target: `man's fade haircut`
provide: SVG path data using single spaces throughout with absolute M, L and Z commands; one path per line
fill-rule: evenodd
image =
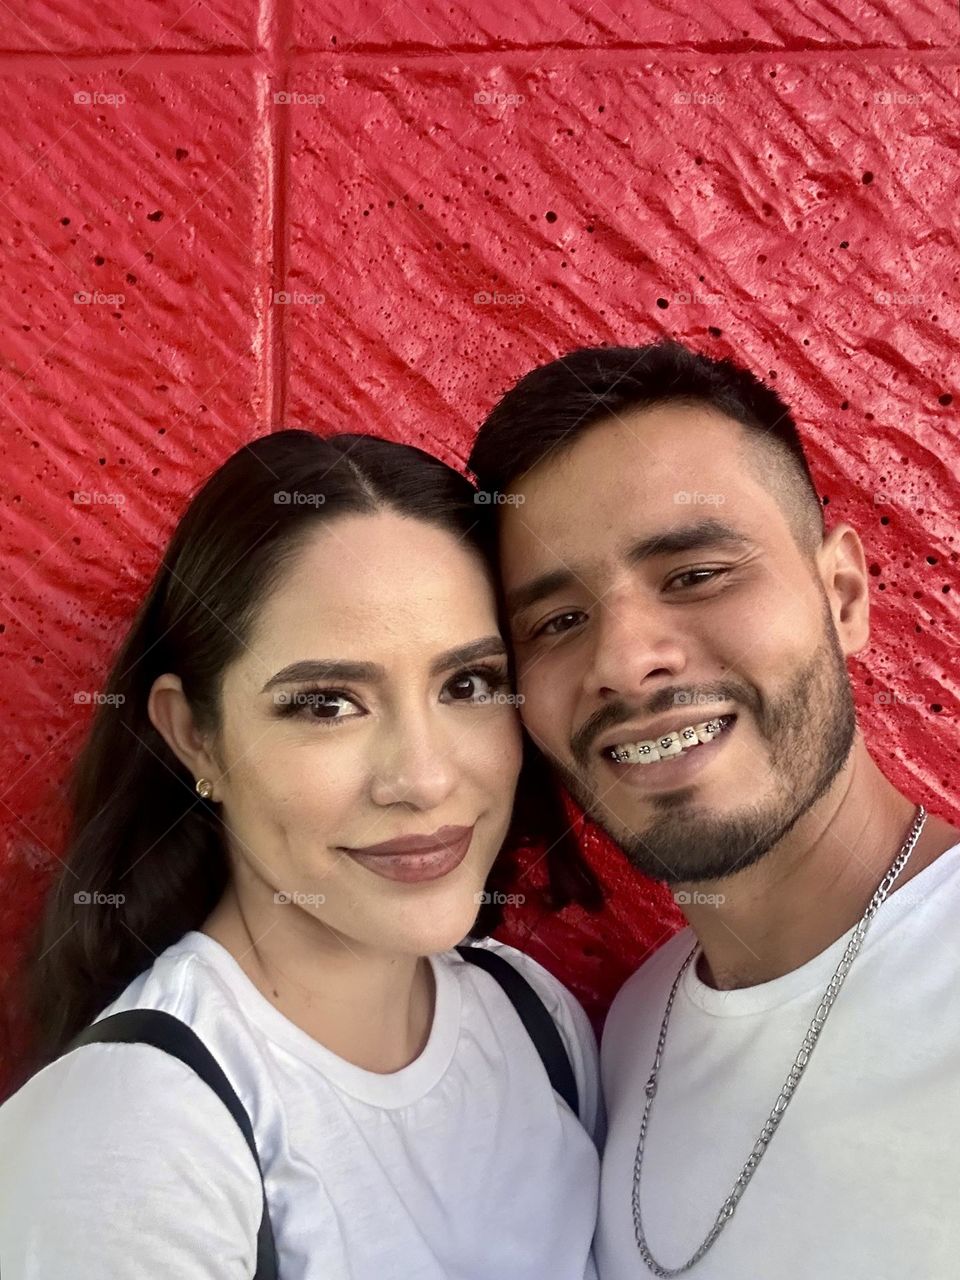
M 741 424 L 748 433 L 742 458 L 757 480 L 775 495 L 802 552 L 811 560 L 824 537 L 823 511 L 792 413 L 778 394 L 749 371 L 726 358 L 718 359 L 695 352 L 677 341 L 667 340 L 639 347 L 595 347 L 578 349 L 526 373 L 500 400 L 481 426 L 468 461 L 481 491 L 501 494 L 537 465 L 571 447 L 589 427 L 639 411 L 673 403 L 707 406 Z

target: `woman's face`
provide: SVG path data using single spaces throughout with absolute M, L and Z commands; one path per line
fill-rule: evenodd
M 520 728 L 507 681 L 507 655 L 498 630 L 492 589 L 480 557 L 450 533 L 424 522 L 386 513 L 338 517 L 312 535 L 261 611 L 242 657 L 225 672 L 217 753 L 224 770 L 215 783 L 240 901 L 255 899 L 257 918 L 303 911 L 361 947 L 419 956 L 448 949 L 463 938 L 475 920 L 485 880 L 507 831 L 521 756 Z M 410 837 L 434 845 L 433 851 L 393 854 L 370 847 Z

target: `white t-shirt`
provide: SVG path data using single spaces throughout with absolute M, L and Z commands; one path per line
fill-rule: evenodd
M 430 958 L 436 982 L 435 1014 L 428 1042 L 417 1060 L 393 1074 L 370 1073 L 336 1056 L 273 1008 L 221 944 L 198 931 L 167 949 L 101 1016 L 137 1006 L 165 1010 L 191 1025 L 212 1052 L 250 1114 L 266 1182 L 282 1280 L 596 1280 L 591 1248 L 596 1219 L 601 1118 L 596 1040 L 580 1004 L 542 966 L 509 946 L 486 940 L 533 984 L 557 1022 L 574 1067 L 586 1130 L 553 1090 L 531 1038 L 493 977 L 452 951 Z M 95 1044 L 79 1048 L 45 1067 L 0 1108 L 0 1274 L 4 1280 L 244 1280 L 253 1276 L 262 1193 L 255 1165 L 237 1125 L 212 1090 L 179 1060 L 143 1044 Z
M 836 1001 L 795 1093 L 734 1214 L 705 1256 L 689 1273 L 691 1280 L 953 1280 L 960 1275 L 960 848 L 958 844 L 931 863 L 881 904 Z M 852 929 L 810 962 L 773 981 L 740 990 L 717 991 L 697 979 L 694 960 L 684 974 L 673 1006 L 644 1150 L 640 1203 L 648 1246 L 661 1267 L 680 1267 L 699 1248 L 731 1190 L 787 1077 L 819 1002 L 852 934 Z M 602 1280 L 633 1280 L 650 1274 L 636 1247 L 632 1211 L 633 1170 L 645 1095 L 668 992 L 695 940 L 689 927 L 665 944 L 628 980 L 614 1002 L 604 1031 L 601 1058 L 609 1130 L 603 1161 L 596 1261 Z

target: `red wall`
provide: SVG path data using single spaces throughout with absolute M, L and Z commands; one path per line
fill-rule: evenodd
M 853 521 L 864 535 L 873 571 L 873 642 L 852 666 L 863 726 L 880 764 L 904 791 L 960 821 L 957 702 L 960 363 L 958 359 L 958 14 L 955 2 L 768 5 L 529 0 L 523 5 L 358 0 L 119 3 L 23 1 L 0 16 L 0 124 L 3 316 L 0 655 L 4 723 L 0 769 L 0 965 L 13 965 L 62 849 L 62 782 L 92 711 L 75 694 L 96 688 L 189 490 L 242 442 L 279 424 L 368 431 L 419 444 L 461 465 L 477 423 L 499 392 L 529 366 L 584 342 L 642 342 L 667 331 L 713 353 L 732 353 L 769 378 L 795 407 L 831 517 Z M 530 910 L 507 932 L 571 984 L 598 1015 L 622 979 L 677 923 L 662 896 L 636 883 L 597 837 L 587 843 L 614 896 L 603 920 L 544 920 Z

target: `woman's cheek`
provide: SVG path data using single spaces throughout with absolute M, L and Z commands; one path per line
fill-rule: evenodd
M 522 739 L 519 715 L 511 705 L 504 705 L 491 712 L 489 723 L 478 727 L 477 732 L 466 735 L 463 740 L 466 750 L 464 765 L 467 776 L 472 777 L 482 789 L 488 792 L 494 799 L 503 798 L 505 807 L 509 808 L 522 760 Z
M 356 814 L 363 789 L 362 768 L 354 753 L 343 749 L 343 743 L 297 744 L 296 750 L 274 750 L 259 759 L 255 777 L 249 780 L 251 791 L 257 798 L 262 812 L 270 814 L 275 828 L 284 832 L 287 842 L 296 843 L 298 835 L 307 837 L 313 848 L 318 844 L 324 847 L 345 843 L 351 838 L 350 815 Z

